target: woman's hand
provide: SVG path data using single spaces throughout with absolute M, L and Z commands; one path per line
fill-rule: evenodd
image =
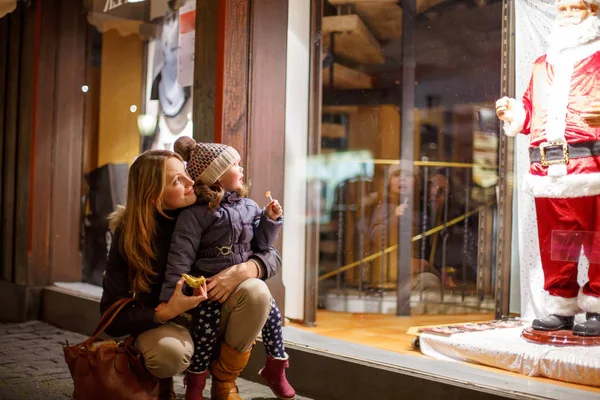
M 173 294 L 167 303 L 162 303 L 157 307 L 155 308 L 156 314 L 159 320 L 165 322 L 174 318 L 182 313 L 198 306 L 203 301 L 208 300 L 208 291 L 206 283 L 203 284 L 199 287 L 194 289 L 194 296 L 186 296 L 183 292 L 183 285 L 185 280 L 182 278 L 178 281 Z
M 241 263 L 228 268 L 220 272 L 214 276 L 207 279 L 208 298 L 213 301 L 217 301 L 220 303 L 224 303 L 238 286 L 244 281 L 250 278 L 254 278 L 258 275 L 257 270 L 252 263 Z

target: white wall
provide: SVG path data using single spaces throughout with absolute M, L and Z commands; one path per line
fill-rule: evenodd
M 305 250 L 306 246 L 306 183 L 305 179 L 308 139 L 309 81 L 310 53 L 310 0 L 289 0 L 288 21 L 286 96 L 285 159 L 284 210 L 285 221 L 283 232 L 283 281 L 286 288 L 286 318 L 304 319 L 304 293 L 306 262 Z

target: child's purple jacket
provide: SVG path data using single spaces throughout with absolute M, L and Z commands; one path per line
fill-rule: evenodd
M 181 211 L 177 219 L 170 247 L 164 281 L 160 296 L 160 301 L 168 301 L 183 273 L 199 276 L 210 277 L 227 268 L 247 261 L 251 256 L 260 258 L 266 268 L 265 279 L 278 273 L 270 267 L 277 264 L 262 257 L 272 257 L 272 253 L 268 251 L 278 236 L 283 225 L 283 217 L 273 222 L 253 200 L 241 197 L 236 193 L 226 193 L 217 209 L 209 213 L 206 201 L 200 200 L 193 205 Z M 227 246 L 234 245 L 231 254 Z

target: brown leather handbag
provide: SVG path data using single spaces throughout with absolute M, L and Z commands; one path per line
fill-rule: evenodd
M 130 336 L 118 343 L 114 340 L 98 338 L 122 309 L 136 299 L 130 298 L 125 298 L 117 301 L 105 312 L 92 336 L 80 344 L 70 346 L 68 342 L 63 347 L 65 359 L 74 382 L 74 388 L 73 399 L 78 400 L 158 400 L 159 388 L 158 379 L 153 376 L 145 369 L 141 352 L 133 346 L 134 338 Z

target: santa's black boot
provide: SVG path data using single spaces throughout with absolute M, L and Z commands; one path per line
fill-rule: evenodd
M 560 316 L 555 314 L 551 314 L 545 318 L 535 319 L 532 324 L 532 328 L 536 330 L 546 331 L 569 330 L 573 329 L 574 316 Z
M 586 321 L 582 323 L 577 323 L 573 328 L 573 334 L 580 336 L 600 336 L 600 313 L 586 313 Z

